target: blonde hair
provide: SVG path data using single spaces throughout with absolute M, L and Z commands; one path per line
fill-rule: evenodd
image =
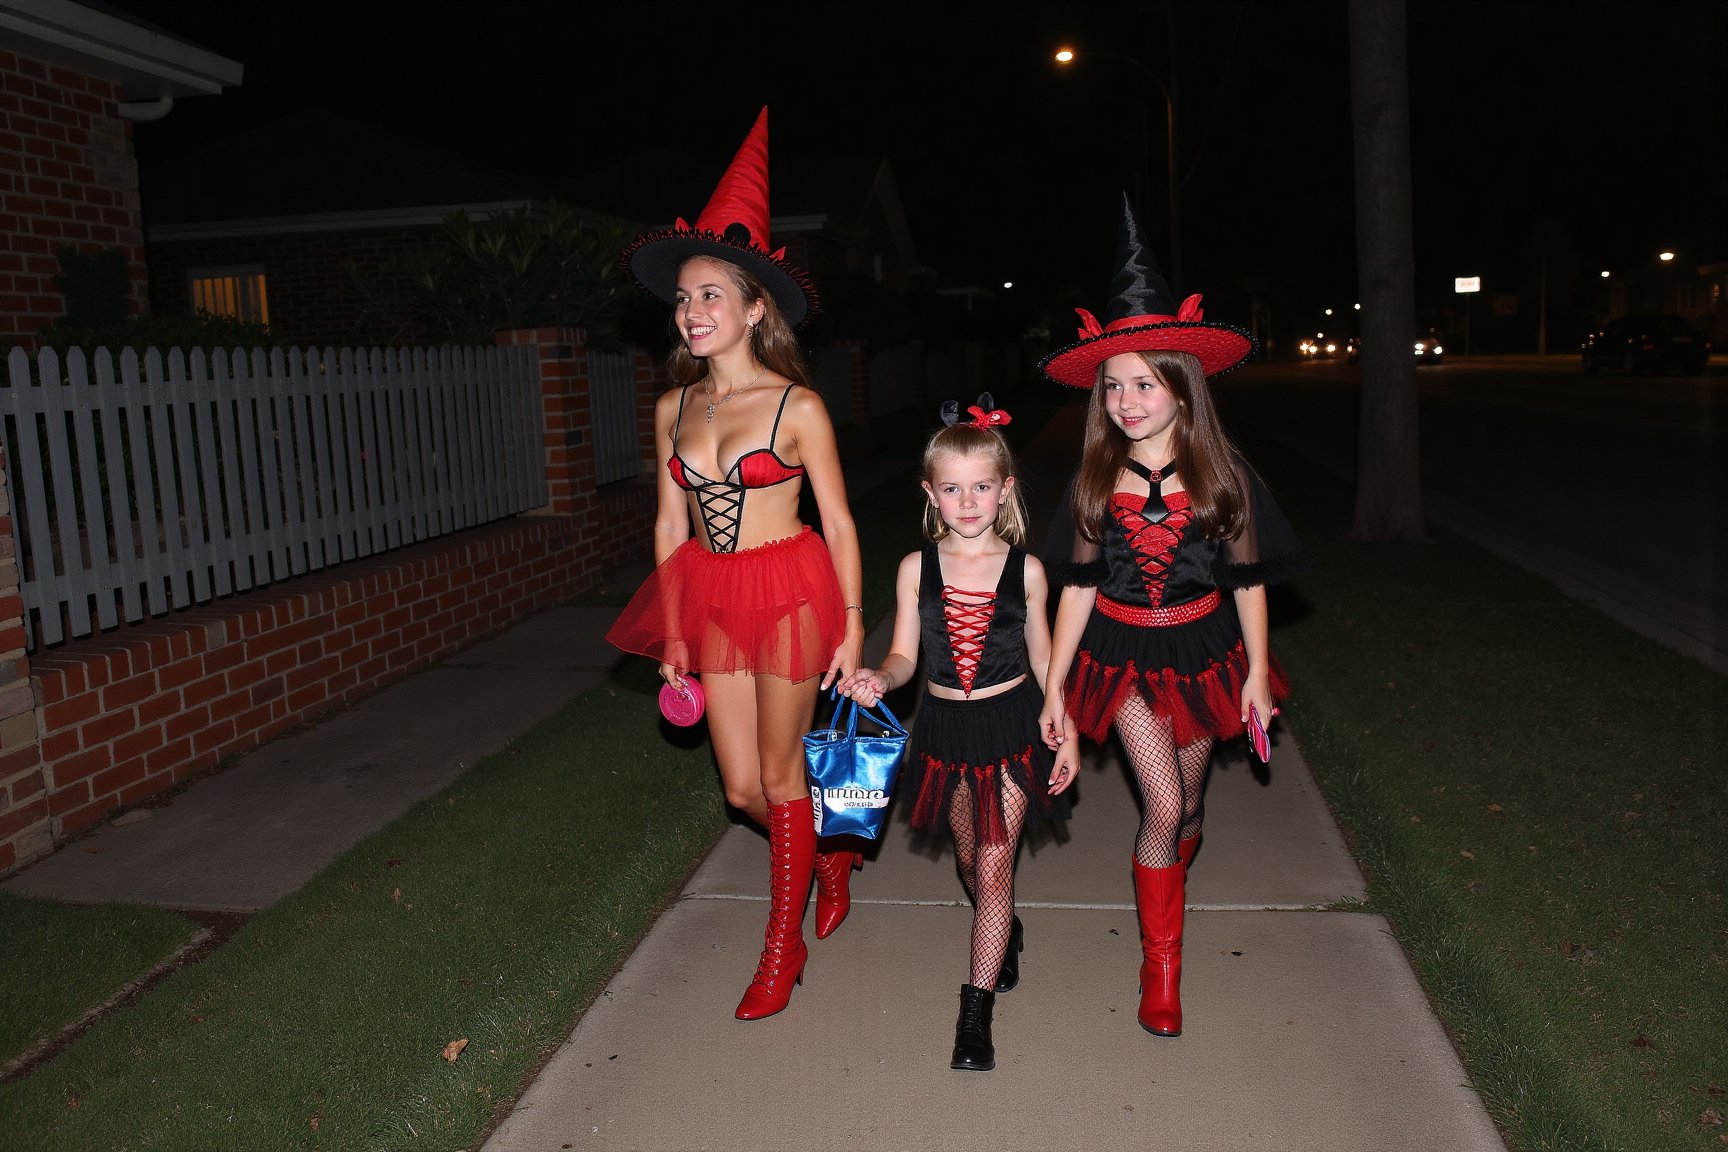
M 928 440 L 922 457 L 920 480 L 933 484 L 936 460 L 943 456 L 983 456 L 1004 481 L 1016 478 L 1016 468 L 1012 450 L 998 430 L 965 424 L 955 424 L 938 430 Z M 1013 546 L 1023 546 L 1027 537 L 1028 517 L 1020 483 L 1016 482 L 1001 498 L 993 528 L 996 534 Z M 923 530 L 926 539 L 934 543 L 946 537 L 950 531 L 934 504 L 927 498 L 924 503 Z

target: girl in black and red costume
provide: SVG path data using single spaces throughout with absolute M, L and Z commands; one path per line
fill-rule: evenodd
M 770 912 L 758 968 L 734 1015 L 750 1021 L 784 1009 L 808 958 L 801 925 L 813 874 L 817 884 L 816 935 L 826 938 L 848 913 L 850 872 L 862 859 L 847 846 L 818 850 L 801 737 L 811 727 L 818 690 L 856 669 L 864 637 L 861 558 L 832 425 L 793 331 L 817 306 L 808 278 L 767 247 L 767 112 L 764 108 L 694 228 L 686 224 L 640 237 L 624 252 L 624 264 L 642 285 L 672 305 L 678 340 L 667 365 L 676 387 L 662 394 L 654 408 L 659 490 L 654 532 L 656 567 L 607 634 L 611 644 L 656 660 L 666 684 L 682 691 L 686 674 L 699 673 L 706 697 L 709 731 L 728 802 L 768 830 L 771 873 Z M 821 518 L 821 536 L 799 520 L 800 491 L 808 483 Z
M 1186 872 L 1200 841 L 1204 779 L 1214 742 L 1243 736 L 1252 715 L 1268 725 L 1289 685 L 1269 649 L 1266 585 L 1298 574 L 1310 559 L 1259 478 L 1233 447 L 1218 421 L 1206 379 L 1240 365 L 1253 353 L 1253 338 L 1240 328 L 1203 322 L 1198 294 L 1176 307 L 1124 197 L 1116 292 L 1104 326 L 1082 309 L 1081 341 L 1046 357 L 1039 367 L 1059 383 L 1091 389 L 1082 459 L 1046 544 L 1052 581 L 1061 587 L 1041 721 L 1060 772 L 1078 765 L 1078 747 L 1063 736 L 1067 723 L 1099 743 L 1116 728 L 1140 791 L 1143 811 L 1132 859 L 1142 943 L 1140 1024 L 1152 1034 L 1178 1036 L 1182 1027 L 1179 987 Z
M 1050 648 L 1046 579 L 1039 559 L 1024 552 L 1026 517 L 1009 445 L 997 429 L 1011 420 L 986 394 L 963 418 L 952 401 L 943 407 L 945 426 L 928 441 L 922 461 L 926 547 L 903 558 L 896 577 L 897 607 L 891 650 L 878 669 L 861 668 L 839 682 L 840 690 L 867 707 L 917 674 L 920 648 L 926 689 L 915 714 L 900 792 L 912 800 L 911 825 L 925 830 L 945 825 L 952 833 L 961 880 L 974 905 L 969 982 L 962 987 L 951 1068 L 986 1071 L 994 1067 L 992 1016 L 995 995 L 1017 986 L 1024 929 L 1014 911 L 1014 864 L 1024 826 L 1067 819 L 1073 768 L 1052 777 L 1052 758 L 1041 738 L 1042 679 Z

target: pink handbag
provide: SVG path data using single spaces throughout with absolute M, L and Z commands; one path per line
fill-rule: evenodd
M 692 676 L 687 674 L 683 677 L 685 686 L 681 692 L 668 684 L 662 685 L 658 699 L 659 707 L 664 717 L 673 724 L 682 727 L 692 726 L 702 718 L 705 710 L 705 696 L 699 682 Z

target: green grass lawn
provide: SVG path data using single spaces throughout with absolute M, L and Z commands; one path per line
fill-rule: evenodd
M 0 893 L 0 941 L 5 941 L 5 993 L 0 995 L 0 1067 L 18 1059 L 39 1043 L 47 1041 L 141 977 L 193 939 L 199 926 L 179 915 L 149 907 L 115 904 L 79 906 Z
M 1540 580 L 1437 528 L 1430 544 L 1371 544 L 1349 541 L 1351 488 L 1264 444 L 1250 448 L 1320 561 L 1285 600 L 1273 641 L 1296 686 L 1288 711 L 1294 731 L 1369 876 L 1372 906 L 1388 916 L 1514 1149 L 1622 1149 L 1661 1152 L 1722 1147 L 1728 1086 L 1728 911 L 1724 909 L 1728 679 L 1625 628 Z

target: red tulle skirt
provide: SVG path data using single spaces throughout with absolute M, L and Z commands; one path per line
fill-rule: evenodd
M 1206 737 L 1225 741 L 1245 732 L 1238 708 L 1249 665 L 1235 612 L 1226 599 L 1219 609 L 1191 622 L 1159 627 L 1138 626 L 1117 621 L 1095 611 L 1088 622 L 1065 687 L 1064 703 L 1080 734 L 1102 743 L 1121 707 L 1131 693 L 1140 694 L 1156 716 L 1170 720 L 1175 746 L 1182 747 Z M 1288 680 L 1277 659 L 1269 657 L 1269 687 L 1275 702 L 1289 696 Z
M 823 539 L 806 525 L 797 535 L 737 552 L 713 553 L 691 538 L 653 571 L 610 628 L 606 639 L 618 648 L 695 672 L 767 674 L 798 681 L 825 673 L 845 633 L 845 607 L 831 557 Z

